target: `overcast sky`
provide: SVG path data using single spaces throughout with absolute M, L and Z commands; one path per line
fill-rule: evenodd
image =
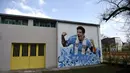
M 102 3 L 97 4 L 99 0 L 0 0 L 0 13 L 14 14 L 23 15 L 35 16 L 39 17 L 59 19 L 66 20 L 76 21 L 90 23 L 94 23 L 99 24 L 101 12 L 102 14 L 108 6 L 108 4 Z M 124 20 L 120 17 L 119 17 L 101 25 L 101 34 L 103 34 L 109 37 L 120 37 L 122 41 L 125 41 L 125 34 L 120 31 L 120 27 L 121 27 L 123 23 L 116 22 L 114 21 L 119 21 L 123 22 Z

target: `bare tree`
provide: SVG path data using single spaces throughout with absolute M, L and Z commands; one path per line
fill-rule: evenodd
M 100 0 L 100 2 L 105 2 L 110 4 L 112 6 L 108 9 L 106 9 L 106 12 L 102 14 L 103 19 L 102 17 L 102 19 L 106 21 L 110 20 L 110 18 L 116 17 L 116 16 L 121 14 L 124 13 L 126 13 L 124 14 L 130 16 L 130 0 Z
M 106 21 L 106 22 L 112 18 L 114 18 L 118 16 L 118 15 L 122 15 L 124 19 L 125 17 L 126 19 L 124 23 L 124 26 L 122 28 L 123 30 L 126 34 L 127 39 L 130 41 L 130 0 L 100 0 L 99 3 L 102 2 L 103 2 L 107 3 L 111 6 L 107 9 L 106 10 L 101 16 L 102 16 L 101 23 L 102 21 Z

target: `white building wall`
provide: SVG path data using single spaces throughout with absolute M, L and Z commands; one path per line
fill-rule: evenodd
M 122 46 L 123 44 L 120 38 L 118 37 L 116 37 L 115 40 L 116 44 L 117 42 L 117 47 L 118 51 L 122 51 Z
M 0 70 L 10 70 L 10 62 L 11 58 L 10 60 L 11 50 L 11 43 L 13 42 L 34 43 L 46 43 L 46 68 L 56 67 L 57 65 L 57 60 L 56 55 L 57 57 L 57 51 L 58 47 L 57 44 L 57 40 L 60 41 L 57 38 L 57 32 L 60 33 L 61 33 L 61 31 L 57 31 L 60 30 L 64 30 L 62 31 L 66 30 L 69 31 L 68 35 L 75 34 L 76 29 L 75 28 L 79 25 L 81 24 L 76 24 L 62 23 L 59 22 L 58 24 L 62 26 L 58 27 L 58 29 L 54 28 L 43 27 L 39 27 L 33 26 L 33 20 L 29 19 L 28 24 L 29 22 L 28 26 L 17 25 L 5 24 L 0 24 L 0 59 L 1 57 L 0 62 Z M 100 45 L 99 32 L 99 28 L 97 26 L 83 25 L 85 27 L 86 31 L 87 38 L 92 39 L 93 39 L 96 47 L 101 48 Z M 67 28 L 64 28 L 64 26 L 67 26 Z M 58 38 L 60 38 L 59 36 Z M 68 38 L 67 36 L 66 38 Z
M 56 56 L 57 52 L 56 49 L 57 51 L 56 44 L 57 44 L 56 41 L 56 28 L 43 27 L 39 27 L 33 26 L 33 24 L 32 20 L 27 21 L 29 22 L 28 26 L 20 25 L 4 24 L 0 24 L 0 70 L 10 70 L 11 53 L 11 46 L 12 42 L 29 43 L 46 43 L 46 59 L 45 63 L 46 63 L 45 67 L 48 68 L 56 67 L 57 63 L 56 65 Z

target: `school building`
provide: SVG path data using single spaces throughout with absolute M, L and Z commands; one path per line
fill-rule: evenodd
M 64 25 L 70 25 L 67 28 L 67 29 L 71 31 L 71 27 L 75 27 L 75 25 L 80 25 L 85 26 L 87 34 L 87 36 L 95 41 L 95 45 L 100 48 L 101 48 L 100 35 L 100 25 L 98 24 L 85 23 L 72 21 L 61 20 L 46 18 L 35 17 L 27 16 L 16 15 L 6 14 L 0 14 L 0 70 L 16 70 L 21 69 L 46 68 L 56 68 L 57 66 L 57 54 L 58 46 L 57 42 L 59 38 L 58 37 L 58 33 L 62 28 L 66 28 Z M 64 27 L 61 27 L 62 26 Z

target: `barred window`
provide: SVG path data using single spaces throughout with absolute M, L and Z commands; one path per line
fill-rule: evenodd
M 56 24 L 56 22 L 46 21 L 42 21 L 34 20 L 33 25 L 34 26 L 44 27 L 48 27 L 55 28 Z
M 20 44 L 16 43 L 14 43 L 13 46 L 13 55 L 14 57 L 18 57 L 20 54 Z
M 31 44 L 30 49 L 30 56 L 36 56 L 36 44 Z
M 28 20 L 26 19 L 22 20 L 24 19 L 11 18 L 3 17 L 1 17 L 1 22 L 2 24 L 6 24 L 19 25 L 26 25 L 27 27 L 28 23 Z
M 44 47 L 45 45 L 44 44 L 40 44 L 38 45 L 39 49 L 38 52 L 38 56 L 44 56 Z

